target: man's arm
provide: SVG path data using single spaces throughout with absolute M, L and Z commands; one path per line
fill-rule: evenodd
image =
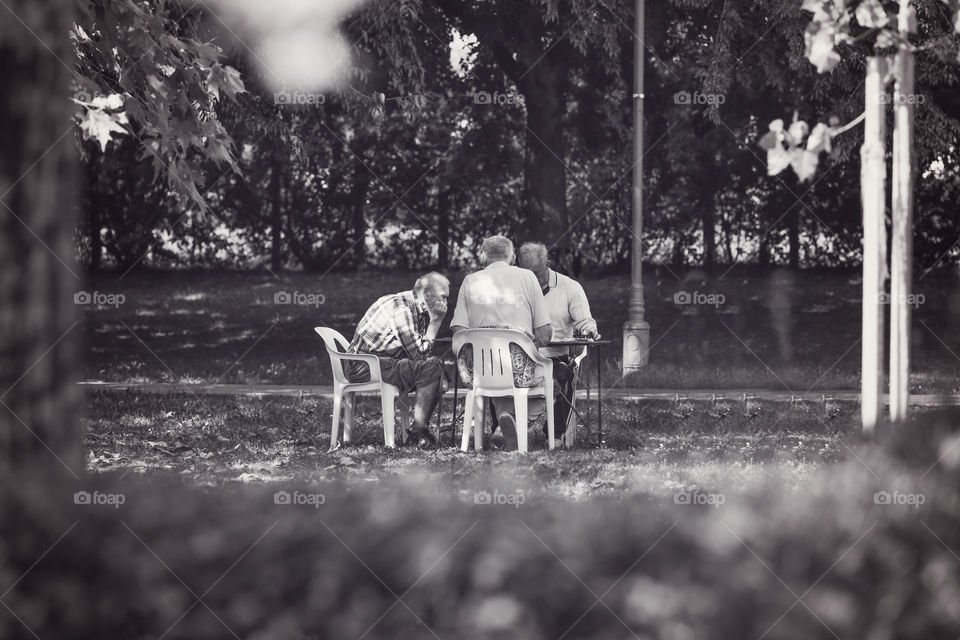
M 454 313 L 451 319 L 451 330 L 454 334 L 460 331 L 468 328 L 469 322 L 468 318 L 467 301 L 468 276 L 461 284 L 458 294 L 457 302 L 455 308 Z
M 595 320 L 592 316 L 587 297 L 583 288 L 578 282 L 572 281 L 573 285 L 571 288 L 570 297 L 568 308 L 575 332 L 589 336 L 595 336 L 599 337 L 598 327 Z
M 400 303 L 392 316 L 395 331 L 403 347 L 409 358 L 416 360 L 423 358 L 429 353 L 433 342 L 424 335 L 420 335 L 414 315 L 406 304 Z M 433 336 L 437 334 L 435 328 Z
M 528 270 L 525 275 L 527 282 L 528 295 L 532 305 L 533 332 L 539 346 L 547 346 L 552 339 L 553 335 L 552 326 L 550 322 L 550 316 L 548 307 L 536 276 Z
M 534 328 L 534 335 L 539 346 L 545 346 L 549 344 L 553 336 L 553 330 L 551 324 L 549 324 Z

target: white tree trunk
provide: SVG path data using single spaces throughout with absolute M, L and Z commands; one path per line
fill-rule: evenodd
M 861 187 L 863 210 L 863 272 L 862 295 L 862 363 L 861 413 L 863 432 L 873 433 L 881 410 L 880 402 L 883 378 L 883 330 L 884 320 L 882 298 L 884 291 L 885 241 L 885 138 L 886 134 L 883 78 L 886 72 L 886 65 L 882 58 L 872 57 L 868 59 L 865 87 L 865 136 L 861 151 Z

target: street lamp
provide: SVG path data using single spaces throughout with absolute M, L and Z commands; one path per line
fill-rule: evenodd
M 642 195 L 643 159 L 644 67 L 643 61 L 644 51 L 643 35 L 644 31 L 644 0 L 637 0 L 636 5 L 635 39 L 634 50 L 635 91 L 633 96 L 634 112 L 634 138 L 633 153 L 634 163 L 632 179 L 632 210 L 631 283 L 628 319 L 623 328 L 623 356 L 622 360 L 623 374 L 638 370 L 648 363 L 650 328 L 644 318 L 645 310 L 642 277 L 642 260 L 643 256 L 642 227 L 643 200 Z

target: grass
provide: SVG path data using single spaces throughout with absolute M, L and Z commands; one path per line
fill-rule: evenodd
M 319 384 L 330 383 L 329 363 L 313 326 L 329 325 L 349 336 L 366 307 L 379 295 L 409 288 L 417 274 L 393 271 L 385 272 L 332 273 L 323 277 L 293 272 L 276 279 L 267 274 L 227 272 L 134 272 L 119 280 L 117 274 L 94 275 L 86 289 L 126 297 L 122 305 L 85 306 L 88 380 L 131 382 L 191 382 Z M 737 268 L 726 274 L 652 267 L 645 271 L 646 316 L 651 326 L 650 366 L 622 381 L 620 377 L 621 330 L 630 293 L 627 276 L 582 277 L 602 333 L 614 343 L 604 348 L 604 383 L 649 388 L 763 388 L 787 390 L 856 389 L 859 384 L 860 287 L 856 272 L 816 271 L 793 274 Z M 960 326 L 952 319 L 960 305 L 957 273 L 944 270 L 917 279 L 917 291 L 925 298 L 914 314 L 913 393 L 960 391 Z M 680 291 L 725 297 L 718 306 L 674 304 L 674 295 Z M 317 295 L 313 306 L 274 304 L 274 294 L 283 291 Z M 452 274 L 452 300 L 463 274 Z
M 790 477 L 797 481 L 825 465 L 847 457 L 847 444 L 856 438 L 858 418 L 855 405 L 842 404 L 825 417 L 818 403 L 807 406 L 772 402 L 759 404 L 751 416 L 743 416 L 736 407 L 677 405 L 671 402 L 651 402 L 638 409 L 635 402 L 615 401 L 607 409 L 605 448 L 598 448 L 581 428 L 578 444 L 573 450 L 549 452 L 538 426 L 531 427 L 531 456 L 490 451 L 461 453 L 451 447 L 448 433 L 439 449 L 423 451 L 408 446 L 389 451 L 382 446 L 382 424 L 376 399 L 361 399 L 352 446 L 329 452 L 329 399 L 282 397 L 265 398 L 212 396 L 200 399 L 189 394 L 142 395 L 132 392 L 91 394 L 84 432 L 90 470 L 104 474 L 172 474 L 191 484 L 214 486 L 235 483 L 300 483 L 305 485 L 341 481 L 349 485 L 389 485 L 402 477 L 432 479 L 451 491 L 471 494 L 486 487 L 521 488 L 526 494 L 580 500 L 599 495 L 624 497 L 639 494 L 672 500 L 677 491 L 744 487 Z M 443 415 L 449 421 L 449 405 Z
M 918 412 L 903 430 L 872 444 L 855 438 L 846 404 L 831 418 L 812 415 L 816 407 L 766 406 L 753 418 L 655 405 L 642 412 L 624 406 L 625 415 L 639 415 L 640 425 L 610 419 L 619 448 L 518 455 L 384 450 L 374 445 L 375 417 L 360 424 L 358 449 L 324 453 L 325 402 L 307 398 L 230 399 L 135 395 L 94 395 L 84 431 L 94 474 L 74 480 L 40 473 L 38 464 L 0 482 L 0 574 L 7 576 L 0 626 L 1 637 L 229 638 L 462 638 L 471 640 L 585 638 L 955 638 L 959 629 L 960 447 L 956 411 Z M 120 506 L 73 504 L 77 490 L 124 497 Z M 277 504 L 277 491 L 323 497 L 322 504 Z M 919 506 L 876 502 L 880 491 L 924 498 Z M 477 504 L 481 492 L 508 497 L 497 504 Z M 676 501 L 678 493 L 705 499 Z

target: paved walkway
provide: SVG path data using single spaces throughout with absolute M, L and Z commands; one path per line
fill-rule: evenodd
M 688 400 L 709 401 L 718 398 L 729 400 L 741 400 L 743 396 L 768 401 L 821 401 L 824 397 L 842 401 L 859 401 L 860 393 L 849 390 L 827 390 L 804 392 L 795 392 L 760 389 L 664 389 L 648 390 L 628 388 L 605 389 L 602 393 L 606 399 L 640 400 L 673 400 L 678 397 Z M 85 390 L 115 392 L 128 390 L 154 394 L 168 394 L 185 393 L 201 395 L 306 396 L 333 397 L 333 387 L 329 385 L 212 384 L 144 383 L 80 382 L 80 386 Z M 910 397 L 910 404 L 929 406 L 960 406 L 960 394 L 917 394 Z M 588 391 L 580 388 L 577 393 L 578 399 L 585 399 Z M 452 388 L 444 397 L 453 398 Z M 596 396 L 595 388 L 590 395 Z

